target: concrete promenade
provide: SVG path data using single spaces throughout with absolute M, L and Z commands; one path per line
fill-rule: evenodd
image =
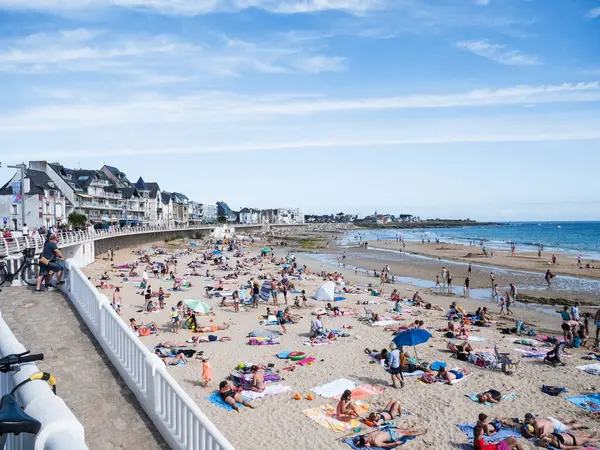
M 36 363 L 40 369 L 52 373 L 57 379 L 57 391 L 84 427 L 87 446 L 93 450 L 134 449 L 139 448 L 146 450 L 165 449 L 169 448 L 139 405 L 134 396 L 104 354 L 75 309 L 60 292 L 33 294 L 31 289 L 26 287 L 3 287 L 0 297 L 0 310 L 4 319 L 20 342 L 33 353 L 43 352 L 46 360 Z

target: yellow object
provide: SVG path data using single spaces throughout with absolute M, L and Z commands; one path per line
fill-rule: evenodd
M 313 398 L 312 394 L 308 393 L 310 394 L 307 394 L 306 399 L 309 400 L 313 400 Z
M 301 400 L 302 396 L 301 398 L 300 394 L 296 393 L 297 394 L 294 394 L 293 398 L 297 400 Z

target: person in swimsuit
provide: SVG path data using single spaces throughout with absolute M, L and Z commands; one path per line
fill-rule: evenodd
M 222 381 L 219 385 L 219 394 L 223 401 L 229 405 L 235 410 L 239 413 L 240 412 L 237 403 L 240 403 L 245 406 L 252 409 L 254 408 L 252 405 L 244 400 L 240 393 L 235 393 L 230 386 L 227 381 Z
M 263 392 L 265 389 L 264 373 L 258 366 L 254 365 L 250 368 L 253 375 L 251 388 L 249 389 L 255 392 Z
M 530 413 L 525 414 L 525 423 L 533 425 L 535 430 L 535 436 L 539 438 L 545 435 L 548 435 L 556 432 L 559 433 L 567 433 L 565 432 L 581 429 L 587 427 L 576 419 L 572 418 L 558 420 L 552 417 L 542 418 L 536 418 Z
M 449 341 L 447 345 L 447 349 L 456 354 L 457 359 L 464 361 L 468 359 L 469 354 L 473 351 L 472 345 L 468 342 L 463 343 L 458 345 L 451 341 Z
M 524 450 L 524 447 L 520 445 L 515 437 L 510 437 L 504 440 L 497 443 L 489 443 L 485 441 L 484 436 L 484 429 L 482 425 L 476 425 L 474 429 L 474 450 Z
M 349 421 L 359 416 L 358 410 L 355 404 L 351 400 L 351 391 L 347 389 L 343 393 L 338 403 L 336 413 L 336 418 L 341 421 Z
M 497 404 L 501 402 L 503 397 L 504 396 L 512 392 L 513 389 L 503 392 L 494 389 L 490 389 L 486 391 L 478 394 L 477 393 L 477 397 L 480 403 L 490 403 Z
M 542 437 L 539 442 L 539 446 L 546 447 L 551 446 L 557 449 L 578 449 L 583 448 L 583 444 L 594 443 L 600 442 L 600 439 L 597 438 L 595 434 L 576 432 L 560 433 L 556 433 L 547 434 Z
M 378 430 L 354 438 L 354 442 L 357 447 L 367 447 L 394 448 L 402 443 L 403 438 L 408 437 L 414 437 L 426 434 L 427 430 L 419 430 L 400 428 L 392 428 L 394 427 L 384 430 Z
M 373 412 L 367 417 L 367 421 L 371 422 L 375 426 L 382 426 L 385 422 L 390 421 L 401 415 L 401 405 L 399 400 L 390 400 L 386 406 L 383 410 L 377 413 Z
M 438 380 L 443 380 L 445 384 L 451 384 L 455 380 L 459 380 L 470 374 L 470 372 L 466 369 L 462 369 L 452 370 L 446 371 L 445 367 L 441 367 L 438 372 Z
M 511 429 L 516 429 L 521 427 L 521 423 L 517 419 L 507 418 L 494 418 L 491 422 L 487 422 L 488 417 L 485 413 L 480 413 L 478 417 L 478 421 L 476 426 L 482 426 L 486 436 L 492 436 L 504 428 Z

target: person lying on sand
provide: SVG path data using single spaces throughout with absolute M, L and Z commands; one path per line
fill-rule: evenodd
M 477 398 L 480 403 L 490 403 L 497 404 L 501 402 L 503 397 L 513 391 L 513 387 L 505 392 L 499 391 L 494 389 L 490 389 L 484 392 L 477 394 Z
M 393 427 L 385 430 L 378 430 L 359 436 L 355 440 L 355 445 L 360 447 L 396 448 L 401 442 L 402 438 L 407 437 L 414 437 L 426 434 L 427 430 L 419 430 Z
M 468 341 L 462 344 L 457 344 L 450 340 L 447 345 L 447 349 L 456 354 L 457 358 L 461 360 L 465 360 L 468 359 L 469 354 L 474 350 L 472 346 Z
M 231 406 L 235 411 L 240 412 L 237 403 L 240 403 L 245 406 L 252 409 L 254 408 L 252 405 L 244 400 L 240 393 L 235 393 L 230 386 L 227 381 L 222 381 L 219 385 L 219 394 L 224 402 Z
M 178 355 L 174 356 L 163 356 L 158 348 L 155 352 L 156 355 L 163 361 L 165 365 L 169 366 L 170 365 L 176 365 L 180 362 L 183 361 L 184 363 L 187 362 L 187 359 L 183 353 L 179 353 Z
M 539 444 L 540 446 L 545 448 L 549 446 L 558 449 L 579 449 L 583 448 L 583 444 L 588 444 L 600 442 L 595 433 L 570 432 L 568 433 L 554 433 L 545 435 L 540 439 Z
M 565 433 L 569 431 L 588 428 L 576 419 L 572 418 L 562 419 L 560 421 L 551 417 L 543 418 L 536 418 L 531 413 L 527 413 L 525 417 L 525 423 L 533 425 L 534 427 L 535 436 L 539 438 L 545 435 L 548 435 L 554 433 Z
M 135 333 L 140 336 L 146 335 L 145 330 L 149 329 L 151 333 L 159 334 L 159 329 L 155 322 L 151 322 L 145 325 L 140 325 L 138 326 L 135 319 L 131 317 L 130 322 L 130 329 Z
M 401 415 L 401 405 L 399 400 L 390 400 L 384 409 L 378 412 L 371 412 L 364 422 L 373 427 L 377 427 L 381 426 L 385 424 L 385 422 L 390 421 Z
M 336 411 L 336 418 L 341 421 L 349 421 L 359 416 L 358 410 L 355 404 L 351 401 L 351 397 L 352 393 L 350 390 L 345 390 L 339 400 Z
M 447 371 L 445 367 L 441 367 L 438 372 L 437 376 L 439 380 L 443 380 L 447 384 L 451 384 L 455 380 L 459 380 L 463 378 L 471 373 L 468 369 L 455 369 Z
M 230 327 L 230 323 L 225 322 L 224 323 L 220 325 L 216 325 L 204 326 L 198 325 L 195 330 L 195 332 L 200 333 L 212 332 L 226 330 Z
M 484 434 L 488 436 L 492 436 L 504 428 L 519 428 L 522 424 L 517 421 L 511 418 L 496 418 L 490 422 L 487 422 L 488 416 L 482 412 L 478 417 L 477 426 L 482 426 L 484 430 Z
M 510 437 L 504 440 L 497 443 L 487 443 L 484 439 L 484 428 L 480 425 L 476 425 L 474 429 L 474 449 L 477 450 L 524 450 L 524 447 L 520 445 L 515 437 Z

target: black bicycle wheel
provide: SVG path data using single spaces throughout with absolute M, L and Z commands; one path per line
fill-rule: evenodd
M 35 286 L 40 271 L 40 267 L 38 263 L 33 261 L 31 261 L 22 268 L 21 273 L 21 278 L 25 284 L 31 286 Z
M 1 268 L 0 266 L 0 286 L 1 286 L 5 283 L 7 279 L 7 275 L 6 266 L 2 266 Z

